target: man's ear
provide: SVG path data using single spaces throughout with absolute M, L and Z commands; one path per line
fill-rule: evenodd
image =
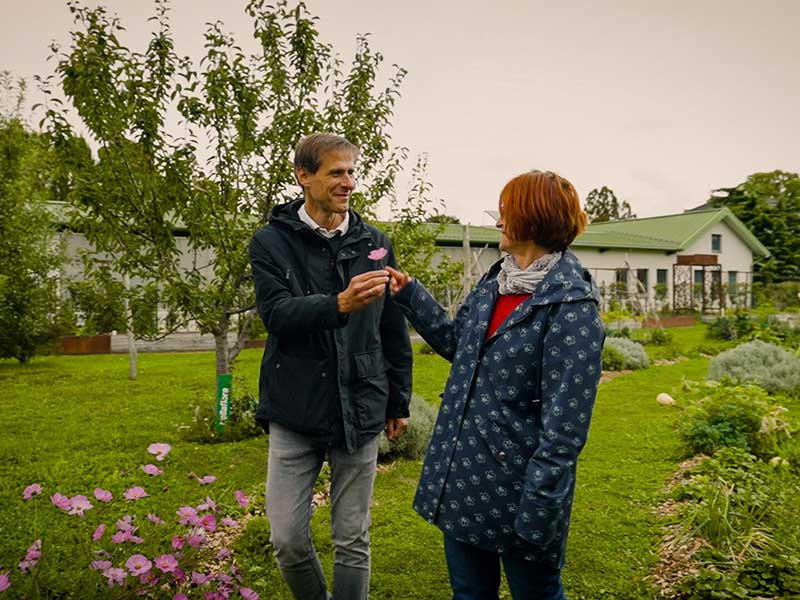
M 308 187 L 309 183 L 309 180 L 312 175 L 303 167 L 300 167 L 295 170 L 295 177 L 299 185 L 304 188 Z

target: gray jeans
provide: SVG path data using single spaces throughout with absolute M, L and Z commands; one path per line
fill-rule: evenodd
M 266 488 L 266 506 L 275 558 L 283 577 L 296 600 L 330 600 L 324 575 L 312 541 L 310 527 L 313 487 L 325 458 L 325 451 L 312 446 L 306 437 L 270 422 L 268 469 Z M 329 450 L 329 461 L 331 469 L 331 530 L 335 553 L 333 576 L 333 599 L 338 600 L 366 600 L 368 596 L 370 567 L 369 531 L 370 519 L 369 512 L 377 461 L 378 440 L 378 435 L 354 454 L 349 454 L 344 447 Z

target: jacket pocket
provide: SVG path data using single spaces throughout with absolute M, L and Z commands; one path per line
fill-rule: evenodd
M 268 378 L 268 390 L 271 412 L 270 418 L 295 431 L 313 434 L 326 434 L 332 429 L 336 414 L 335 398 L 336 374 L 330 371 L 327 359 L 310 356 L 296 356 L 277 351 L 267 370 Z
M 388 367 L 383 355 L 383 351 L 380 349 L 373 351 L 353 354 L 354 371 L 356 376 L 352 386 L 352 399 L 354 411 L 360 428 L 365 429 L 372 428 L 385 421 L 389 389 L 387 373 Z

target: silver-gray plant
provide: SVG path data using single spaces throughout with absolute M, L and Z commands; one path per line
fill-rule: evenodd
M 635 370 L 648 367 L 649 363 L 649 358 L 643 346 L 636 342 L 627 338 L 619 337 L 606 337 L 605 345 L 614 349 L 620 353 L 624 359 L 622 368 Z
M 800 358 L 779 346 L 758 340 L 754 340 L 724 352 L 712 359 L 709 366 L 708 378 L 719 381 L 725 378 L 737 383 L 754 383 L 769 391 L 789 391 L 800 390 Z

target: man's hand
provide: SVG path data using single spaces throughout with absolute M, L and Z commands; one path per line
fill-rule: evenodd
M 389 418 L 386 422 L 386 427 L 385 431 L 388 438 L 392 441 L 397 440 L 403 434 L 407 427 L 409 421 L 405 418 Z
M 402 289 L 413 279 L 410 276 L 395 269 L 387 266 L 386 269 L 390 276 L 390 291 L 392 296 L 396 295 Z
M 371 271 L 354 276 L 350 281 L 347 289 L 338 294 L 338 310 L 340 314 L 346 314 L 360 310 L 379 299 L 384 294 L 386 285 L 389 280 L 389 273 L 385 270 Z

